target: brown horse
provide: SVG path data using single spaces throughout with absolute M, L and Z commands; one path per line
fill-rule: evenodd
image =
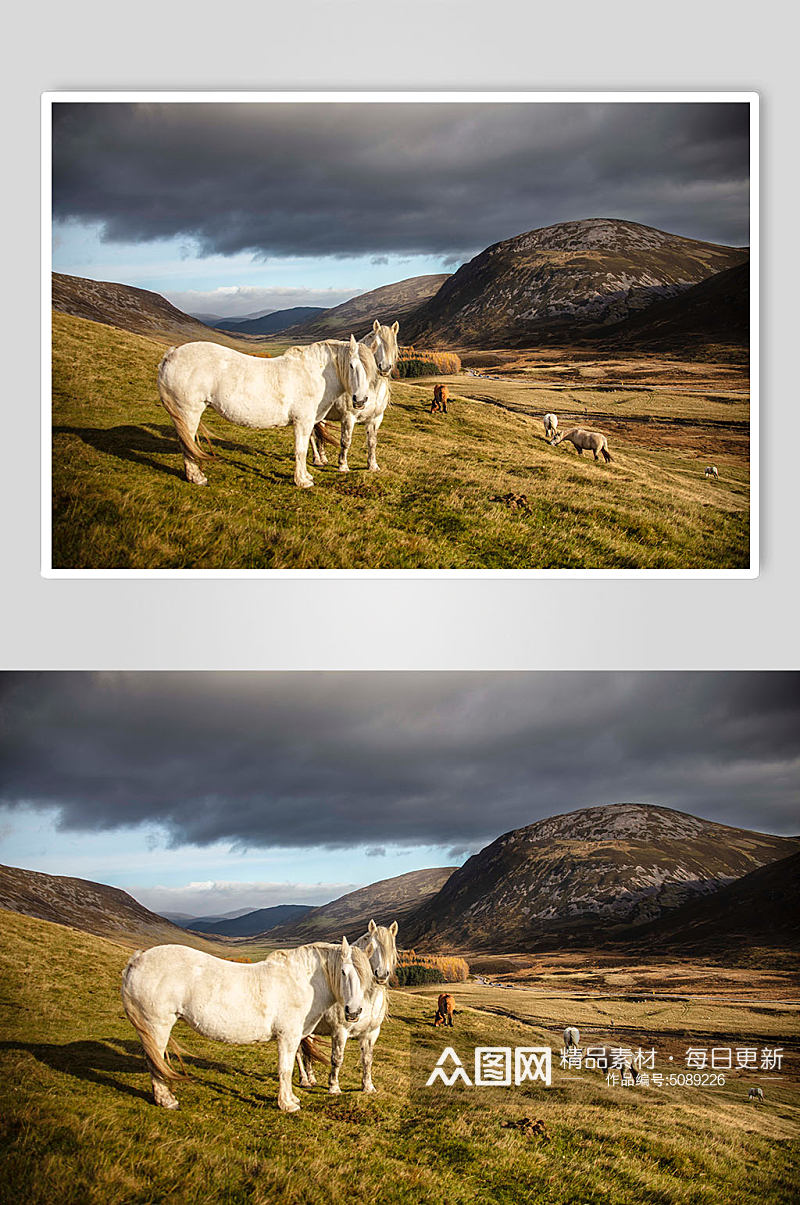
M 434 393 L 433 400 L 431 404 L 430 413 L 438 412 L 447 413 L 447 386 L 444 384 L 436 384 L 434 387 Z
M 443 993 L 438 996 L 437 1009 L 434 1023 L 436 1027 L 443 1025 L 448 1025 L 453 1028 L 453 1017 L 455 1005 L 454 997 L 448 993 Z

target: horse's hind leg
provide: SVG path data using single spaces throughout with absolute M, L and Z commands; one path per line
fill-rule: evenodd
M 302 1087 L 309 1088 L 316 1085 L 316 1078 L 313 1072 L 312 1062 L 301 1044 L 296 1055 L 296 1060 L 300 1076 L 300 1084 Z
M 348 453 L 351 444 L 355 422 L 355 418 L 352 414 L 347 413 L 342 417 L 341 424 L 341 428 L 340 449 L 338 463 L 338 470 L 343 473 L 349 471 L 349 466 L 347 461 Z
M 179 1109 L 179 1102 L 172 1092 L 167 1081 L 163 1078 L 145 1053 L 145 1057 L 151 1074 L 154 1100 L 157 1105 L 169 1109 Z M 157 1049 L 166 1057 L 167 1046 L 172 1028 L 177 1018 L 173 1017 L 172 1020 L 159 1024 L 151 1024 L 150 1031 Z
M 300 1040 L 299 1035 L 282 1035 L 277 1038 L 278 1052 L 278 1076 L 279 1080 L 278 1097 L 278 1106 L 281 1111 L 294 1112 L 299 1110 L 301 1105 L 292 1088 L 292 1072 Z
M 324 449 L 324 442 L 322 438 L 317 436 L 316 432 L 312 431 L 310 442 L 312 453 L 312 460 L 315 467 L 322 467 L 328 463 L 327 456 Z

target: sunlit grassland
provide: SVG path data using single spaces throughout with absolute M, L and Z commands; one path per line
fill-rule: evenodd
M 578 457 L 568 444 L 554 449 L 544 442 L 537 412 L 563 409 L 555 395 L 513 382 L 485 382 L 465 375 L 451 380 L 448 416 L 428 413 L 432 382 L 393 383 L 391 404 L 380 433 L 378 456 L 383 472 L 367 473 L 363 427 L 356 428 L 348 476 L 336 472 L 334 448 L 329 467 L 314 470 L 315 489 L 303 492 L 292 484 L 292 430 L 250 431 L 209 415 L 219 457 L 208 467 L 209 488 L 187 485 L 174 431 L 158 400 L 155 377 L 163 343 L 58 313 L 54 317 L 53 420 L 53 563 L 55 568 L 497 568 L 735 568 L 749 564 L 749 466 L 741 441 L 691 432 L 643 439 L 641 426 L 607 430 L 614 462 L 609 465 Z M 608 395 L 582 391 L 586 415 L 608 411 Z M 720 482 L 705 481 L 702 468 L 711 458 L 720 470 Z M 654 415 L 675 406 L 670 394 L 651 403 Z M 524 494 L 527 506 L 509 506 L 504 496 Z M 639 394 L 624 402 L 632 414 L 644 404 Z M 500 406 L 477 399 L 491 396 Z
M 185 1202 L 348 1202 L 373 1199 L 414 1202 L 704 1202 L 796 1201 L 797 1164 L 791 1141 L 798 1119 L 797 1082 L 777 1079 L 762 1107 L 747 1105 L 744 1083 L 719 1088 L 611 1089 L 599 1073 L 561 1071 L 556 1059 L 552 1087 L 425 1090 L 421 1081 L 446 1044 L 452 1044 L 468 1066 L 475 1046 L 560 1045 L 553 1027 L 503 1018 L 463 1003 L 458 985 L 456 1026 L 445 1034 L 433 1028 L 431 1001 L 421 994 L 392 990 L 389 1018 L 377 1047 L 374 1074 L 378 1095 L 365 1098 L 358 1090 L 357 1051 L 346 1052 L 342 1096 L 331 1099 L 323 1088 L 300 1092 L 304 1108 L 295 1116 L 277 1111 L 275 1047 L 228 1047 L 208 1042 L 179 1024 L 179 1036 L 192 1053 L 187 1063 L 192 1081 L 179 1087 L 180 1111 L 163 1111 L 151 1104 L 140 1046 L 121 1009 L 118 981 L 130 950 L 111 941 L 4 911 L 0 959 L 1 1142 L 0 1191 L 4 1200 L 30 1203 Z M 531 1137 L 501 1124 L 528 1116 L 543 1120 L 548 1138 Z

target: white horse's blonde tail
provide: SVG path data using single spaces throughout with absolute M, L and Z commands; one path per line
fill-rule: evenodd
M 182 1068 L 180 1072 L 175 1070 L 166 1060 L 163 1053 L 159 1048 L 140 1010 L 128 993 L 124 975 L 123 977 L 122 1002 L 128 1019 L 140 1037 L 146 1058 L 154 1072 L 167 1083 L 184 1082 L 189 1080 L 181 1055 L 189 1053 L 170 1037 L 167 1048 L 175 1054 Z
M 313 434 L 320 440 L 331 445 L 336 445 L 338 442 L 334 436 L 330 433 L 327 422 L 323 420 L 314 425 Z
M 169 349 L 160 363 L 158 371 L 158 387 L 161 402 L 173 421 L 184 455 L 197 463 L 213 458 L 215 453 L 211 444 L 209 432 L 201 421 L 198 426 L 198 430 L 207 440 L 209 447 L 207 452 L 202 449 L 190 431 L 175 400 L 171 395 L 164 379 L 164 372 L 165 366 L 170 356 L 178 348 L 174 347 Z
M 325 1052 L 325 1048 L 318 1044 L 313 1037 L 302 1038 L 301 1045 L 305 1058 L 322 1063 L 328 1063 L 330 1058 L 329 1054 Z

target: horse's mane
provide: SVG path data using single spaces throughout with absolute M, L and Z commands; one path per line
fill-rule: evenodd
M 337 985 L 342 968 L 342 954 L 341 945 L 336 943 L 318 942 L 299 949 L 311 949 L 319 951 L 322 955 L 322 961 L 333 992 L 334 988 L 334 980 Z M 350 948 L 353 962 L 365 993 L 369 991 L 373 984 L 372 969 L 369 960 L 363 951 L 352 944 Z

